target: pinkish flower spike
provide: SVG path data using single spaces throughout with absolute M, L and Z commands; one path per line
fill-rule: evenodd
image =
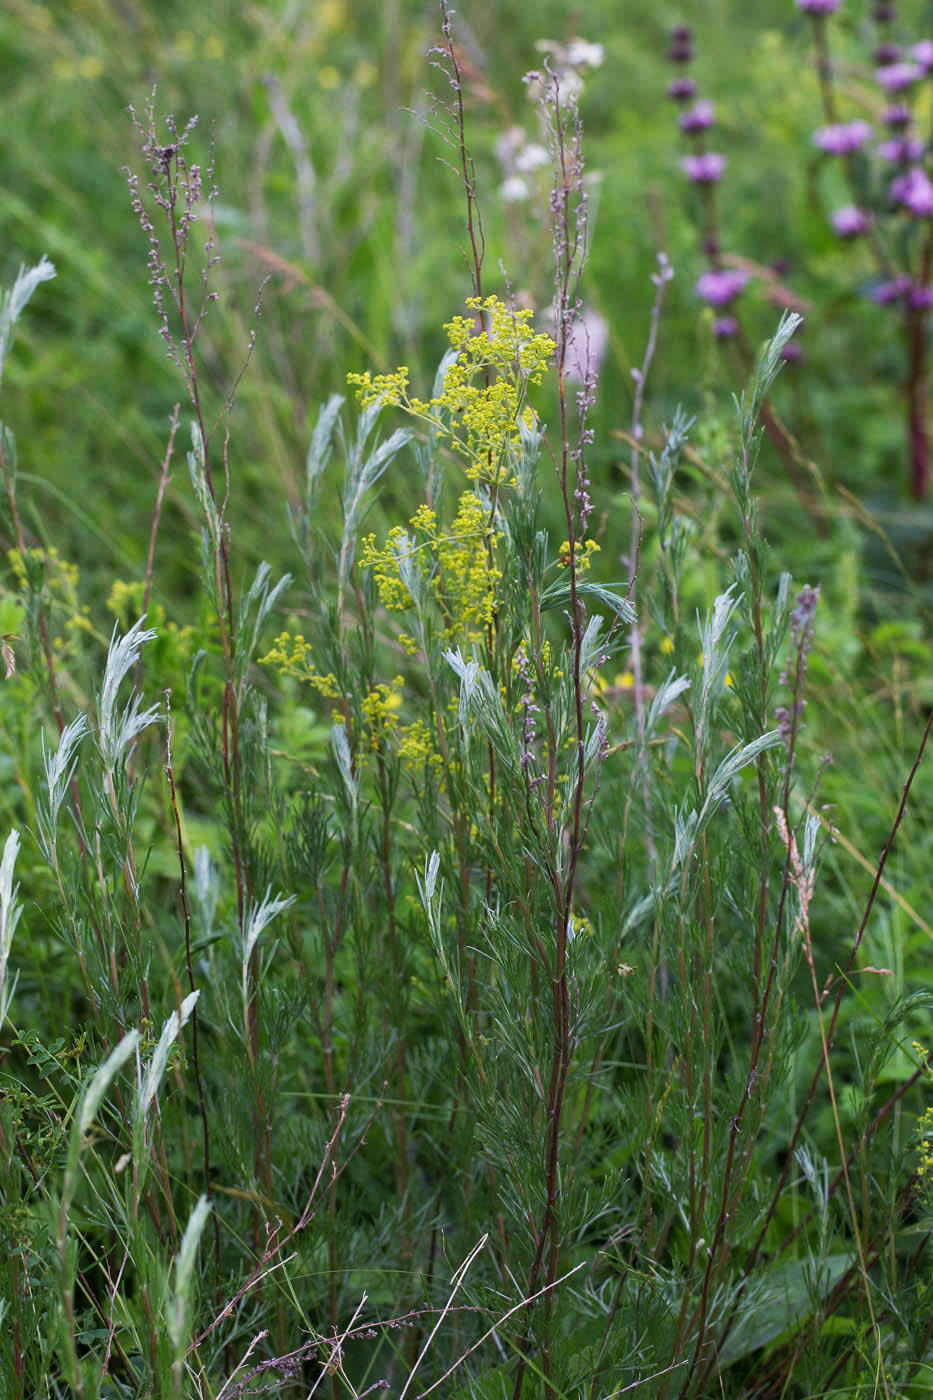
M 819 129 L 813 134 L 812 141 L 820 149 L 832 155 L 845 155 L 856 151 L 870 139 L 873 133 L 870 124 L 863 120 L 857 119 L 845 124 L 838 124 Z
M 841 208 L 834 212 L 832 216 L 832 224 L 837 234 L 842 238 L 851 239 L 859 236 L 865 232 L 870 224 L 870 216 L 852 204 Z
M 709 152 L 696 155 L 685 156 L 681 162 L 681 168 L 691 181 L 698 184 L 711 184 L 717 182 L 721 177 L 726 165 L 726 158 L 721 154 Z
M 701 276 L 696 284 L 695 291 L 699 297 L 714 307 L 721 308 L 728 306 L 747 284 L 749 277 L 745 271 L 725 269 L 709 270 Z

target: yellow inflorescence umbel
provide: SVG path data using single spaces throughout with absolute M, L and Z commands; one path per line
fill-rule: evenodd
M 466 459 L 467 478 L 498 487 L 511 484 L 510 451 L 519 444 L 521 421 L 534 421 L 533 411 L 526 402 L 527 387 L 539 385 L 554 356 L 554 343 L 550 336 L 534 331 L 529 310 L 514 309 L 494 295 L 466 300 L 472 316 L 456 316 L 444 326 L 450 347 L 458 353 L 446 371 L 442 392 L 426 402 L 409 394 L 409 371 L 406 365 L 389 374 L 349 374 L 348 381 L 355 385 L 362 405 L 395 406 L 430 424 L 433 431 Z M 484 327 L 477 333 L 477 317 Z
M 498 605 L 498 588 L 502 576 L 496 560 L 496 549 L 501 535 L 490 522 L 488 508 L 476 493 L 467 490 L 460 498 L 457 512 L 447 531 L 439 530 L 435 512 L 422 504 L 410 521 L 414 544 L 401 526 L 390 531 L 383 549 L 378 548 L 374 534 L 361 541 L 360 566 L 372 569 L 381 601 L 389 611 L 402 612 L 413 606 L 414 600 L 400 572 L 399 557 L 405 543 L 408 561 L 440 605 L 444 619 L 445 638 L 450 642 L 471 643 L 480 641 L 486 627 L 493 621 Z

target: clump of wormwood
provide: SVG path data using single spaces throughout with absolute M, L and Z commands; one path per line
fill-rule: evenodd
M 836 1377 L 909 1395 L 931 1346 L 912 1220 L 922 1207 L 930 1153 L 915 1176 L 896 1120 L 924 1063 L 886 1080 L 884 1059 L 910 1012 L 894 1006 L 874 1029 L 843 1018 L 855 998 L 873 995 L 857 932 L 847 965 L 829 945 L 818 877 L 821 826 L 797 793 L 803 713 L 803 637 L 787 638 L 792 586 L 767 554 L 751 489 L 759 410 L 791 328 L 785 323 L 765 351 L 733 432 L 733 530 L 707 555 L 687 525 L 708 503 L 678 494 L 687 425 L 678 417 L 645 465 L 653 489 L 637 588 L 600 581 L 586 521 L 601 483 L 577 476 L 566 423 L 554 450 L 562 507 L 543 499 L 549 445 L 528 398 L 558 348 L 496 298 L 481 297 L 450 324 L 451 351 L 430 401 L 409 397 L 404 374 L 368 380 L 352 431 L 333 400 L 322 408 L 309 446 L 306 497 L 291 512 L 304 589 L 287 597 L 302 619 L 270 648 L 260 691 L 251 664 L 283 588 L 262 564 L 235 597 L 235 536 L 206 481 L 205 437 L 195 432 L 189 465 L 200 518 L 204 611 L 184 702 L 143 708 L 165 680 L 140 619 L 112 638 L 97 697 L 61 687 L 62 723 L 11 751 L 24 808 L 34 794 L 38 842 L 8 838 L 0 868 L 0 1004 L 5 1009 L 0 1169 L 12 1247 L 4 1261 L 2 1358 L 22 1394 L 226 1395 L 273 1383 L 283 1395 L 363 1393 L 377 1383 L 406 1394 L 637 1394 L 746 1396 L 759 1381 L 776 1393 L 830 1393 Z M 13 587 L 37 644 L 0 702 L 8 735 L 19 710 L 54 717 L 55 634 L 80 633 L 53 611 L 58 583 L 20 543 Z M 420 476 L 425 502 L 379 546 L 362 521 L 390 471 L 394 514 Z M 639 719 L 605 670 L 630 645 L 619 624 L 640 628 Z M 379 436 L 379 408 L 404 408 L 425 434 Z M 317 494 L 326 476 L 341 515 L 336 542 Z M 802 948 L 820 974 L 808 1003 L 797 978 Z M 154 149 L 170 180 L 172 143 Z

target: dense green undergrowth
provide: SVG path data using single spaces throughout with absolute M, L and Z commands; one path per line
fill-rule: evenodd
M 321 348 L 313 406 L 286 374 L 273 386 L 265 356 L 289 358 L 284 323 L 242 313 L 243 355 L 229 376 L 231 304 L 215 302 L 228 234 L 207 138 L 140 109 L 130 191 L 148 248 L 155 314 L 175 385 L 138 334 L 138 360 L 109 324 L 105 354 L 139 370 L 120 435 L 139 444 L 161 422 L 156 480 L 101 509 L 66 480 L 68 511 L 103 535 L 97 560 L 35 486 L 29 432 L 44 435 L 60 281 L 44 259 L 11 278 L 0 313 L 3 504 L 0 939 L 0 1172 L 4 1242 L 0 1381 L 19 1396 L 429 1395 L 491 1397 L 926 1395 L 931 1381 L 930 781 L 922 758 L 933 702 L 927 580 L 910 559 L 910 518 L 896 537 L 799 452 L 785 476 L 762 428 L 780 406 L 796 429 L 783 354 L 799 320 L 775 311 L 746 383 L 709 337 L 666 351 L 680 273 L 654 251 L 628 270 L 640 316 L 633 397 L 623 416 L 571 374 L 595 193 L 584 177 L 577 112 L 542 66 L 537 108 L 552 164 L 550 321 L 535 320 L 490 270 L 463 105 L 471 59 L 448 35 L 439 57 L 452 84 L 436 114 L 462 187 L 458 223 L 446 174 L 449 239 L 466 247 L 469 284 L 444 306 L 398 370 L 360 306 L 358 356 Z M 71 473 L 98 470 L 80 434 Z M 339 228 L 318 229 L 324 247 L 339 265 Z

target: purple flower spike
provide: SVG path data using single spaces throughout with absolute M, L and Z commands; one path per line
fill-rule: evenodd
M 716 319 L 713 324 L 713 333 L 717 340 L 723 340 L 728 339 L 736 335 L 739 329 L 738 322 L 734 316 L 724 316 Z
M 797 7 L 801 12 L 817 15 L 823 15 L 835 12 L 839 7 L 841 0 L 796 0 Z
M 872 290 L 871 297 L 878 305 L 889 305 L 902 300 L 911 293 L 912 285 L 908 277 L 901 275 L 891 281 L 880 284 Z
M 721 178 L 726 165 L 726 158 L 721 154 L 709 152 L 684 157 L 681 161 L 681 168 L 691 181 L 698 184 L 713 184 Z
M 926 286 L 916 286 L 912 287 L 909 297 L 909 304 L 912 309 L 923 310 L 933 308 L 933 285 Z
M 899 62 L 902 56 L 902 50 L 898 44 L 889 42 L 881 45 L 874 51 L 872 56 L 876 65 L 880 66 L 891 65 Z
M 892 129 L 902 129 L 909 125 L 911 120 L 911 109 L 904 104 L 896 103 L 888 107 L 882 115 L 883 124 Z
M 832 223 L 836 233 L 842 238 L 851 239 L 859 236 L 866 231 L 870 223 L 870 216 L 855 206 L 849 205 L 841 208 L 832 214 Z
M 707 130 L 715 124 L 714 106 L 712 102 L 707 100 L 702 100 L 697 102 L 680 116 L 678 123 L 681 130 L 686 133 L 692 133 Z
M 890 163 L 903 165 L 919 159 L 923 155 L 924 145 L 917 137 L 904 136 L 880 144 L 877 149 L 877 154 Z
M 914 167 L 892 184 L 891 195 L 895 202 L 902 204 L 916 217 L 933 217 L 933 183 L 922 168 Z
M 673 80 L 667 88 L 667 97 L 676 102 L 683 102 L 691 100 L 697 91 L 697 85 L 691 78 L 684 76 Z
M 743 290 L 750 278 L 745 271 L 716 269 L 704 273 L 699 279 L 695 288 L 696 293 L 701 299 L 718 308 L 725 308 Z
M 670 33 L 669 40 L 668 59 L 675 64 L 689 63 L 693 59 L 692 38 L 692 31 L 689 26 L 675 26 Z
M 791 341 L 780 351 L 780 360 L 790 363 L 801 363 L 805 358 L 803 349 L 795 341 Z
M 913 46 L 910 50 L 910 58 L 922 68 L 927 75 L 933 74 L 933 40 L 923 40 Z
M 837 124 L 819 129 L 813 134 L 812 141 L 820 149 L 832 155 L 847 155 L 859 149 L 873 134 L 872 127 L 866 121 L 858 119 L 845 124 Z
M 902 92 L 923 77 L 923 69 L 916 63 L 906 62 L 892 64 L 878 69 L 875 75 L 878 82 L 888 93 Z

